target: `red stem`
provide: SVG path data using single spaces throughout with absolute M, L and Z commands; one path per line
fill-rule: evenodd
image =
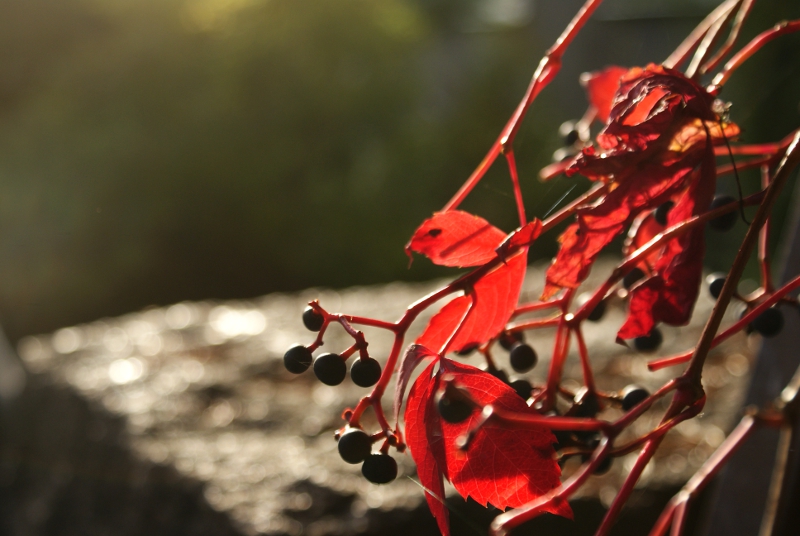
M 770 296 L 727 329 L 716 336 L 713 341 L 711 347 L 716 347 L 730 337 L 741 330 L 767 309 L 780 301 L 789 293 L 800 287 L 800 275 L 779 289 L 774 291 Z M 695 350 L 691 350 L 684 353 L 654 360 L 648 363 L 648 369 L 654 371 L 686 362 L 690 360 Z
M 728 22 L 734 11 L 735 7 L 726 12 L 715 21 L 708 30 L 699 44 L 685 73 L 688 78 L 695 79 L 703 73 L 700 70 L 702 64 L 710 53 L 711 49 L 714 45 L 719 37 L 722 29 Z
M 670 501 L 651 531 L 650 536 L 660 536 L 664 535 L 672 520 L 677 506 L 686 505 L 703 489 L 712 478 L 752 433 L 757 422 L 752 415 L 746 415 L 712 455 L 677 494 Z M 686 514 L 680 513 L 681 517 Z
M 649 462 L 659 446 L 663 436 L 651 440 L 646 443 L 641 451 L 628 475 L 595 534 L 595 536 L 602 536 L 607 535 L 617 518 L 623 506 L 627 501 L 632 491 L 634 486 L 639 479 L 644 469 Z
M 712 11 L 693 31 L 692 31 L 669 57 L 662 63 L 665 67 L 672 68 L 677 68 L 688 59 L 691 54 L 693 49 L 702 41 L 709 30 L 720 18 L 725 17 L 730 13 L 741 0 L 728 0 Z
M 589 355 L 580 325 L 573 329 L 578 347 L 584 381 L 584 383 L 590 393 L 596 392 L 596 389 L 592 369 L 590 363 Z
M 505 152 L 506 161 L 508 165 L 514 191 L 517 210 L 520 223 L 520 227 L 524 227 L 527 222 L 525 211 L 524 203 L 519 183 L 517 167 L 516 164 L 513 150 L 509 150 Z
M 800 30 L 800 20 L 797 20 L 789 22 L 785 21 L 778 24 L 772 28 L 761 33 L 751 41 L 729 60 L 718 74 L 713 79 L 711 85 L 707 88 L 710 94 L 717 94 L 735 70 L 763 46 L 779 36 Z
M 735 20 L 730 30 L 728 38 L 715 55 L 702 66 L 699 72 L 702 75 L 714 70 L 724 58 L 732 49 L 741 29 L 753 6 L 755 0 L 744 0 L 740 6 Z
M 762 287 L 766 293 L 773 292 L 773 284 L 771 272 L 770 261 L 768 255 L 770 236 L 770 218 L 767 219 L 761 229 L 759 238 L 758 257 L 760 266 Z M 761 167 L 761 173 L 762 189 L 765 190 L 768 188 L 770 180 L 769 173 L 769 167 L 765 165 Z
M 442 211 L 454 210 L 459 205 L 486 173 L 501 152 L 510 150 L 521 123 L 528 109 L 540 92 L 553 79 L 560 69 L 562 56 L 566 49 L 594 11 L 603 0 L 587 0 L 580 10 L 559 37 L 556 42 L 545 54 L 534 74 L 523 98 L 487 154 L 472 174 L 448 203 L 443 207 Z

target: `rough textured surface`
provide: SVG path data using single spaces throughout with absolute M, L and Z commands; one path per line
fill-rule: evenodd
M 409 456 L 400 456 L 400 478 L 390 485 L 376 486 L 364 481 L 357 466 L 346 465 L 338 456 L 332 434 L 341 425 L 340 414 L 367 392 L 347 381 L 335 389 L 318 383 L 310 371 L 297 377 L 283 370 L 282 354 L 293 342 L 310 343 L 315 335 L 304 329 L 299 316 L 308 300 L 318 298 L 326 309 L 393 321 L 408 304 L 439 285 L 435 283 L 358 288 L 338 292 L 310 290 L 296 295 L 272 295 L 250 301 L 183 303 L 61 330 L 52 335 L 26 338 L 19 343 L 19 353 L 33 376 L 23 396 L 6 406 L 2 458 L 3 520 L 10 534 L 383 534 L 434 533 L 435 527 L 426 512 Z M 641 484 L 650 488 L 683 483 L 723 439 L 736 414 L 748 373 L 751 350 L 742 336 L 710 356 L 706 384 L 709 400 L 703 417 L 680 425 L 667 439 Z M 587 343 L 595 359 L 599 388 L 614 391 L 632 382 L 653 388 L 677 373 L 673 369 L 650 374 L 645 367 L 648 358 L 614 343 L 614 334 L 624 317 L 616 301 L 601 323 L 587 325 Z M 583 492 L 608 504 L 634 459 L 630 456 L 615 461 L 611 473 L 592 479 Z M 663 355 L 689 348 L 699 335 L 698 324 L 683 328 L 666 328 Z M 553 332 L 546 330 L 527 337 L 544 360 L 530 376 L 537 382 L 543 379 Z M 384 361 L 390 339 L 383 333 L 365 330 L 373 357 Z M 323 350 L 342 351 L 350 344 L 343 330 L 331 329 Z M 524 294 L 531 299 L 541 290 L 542 270 L 532 270 Z M 706 319 L 711 303 L 703 291 L 695 319 Z M 643 432 L 652 427 L 658 414 L 640 419 L 633 431 Z M 578 360 L 572 355 L 566 376 L 580 380 Z M 508 358 L 498 349 L 497 362 L 504 365 Z M 465 359 L 478 365 L 477 355 Z

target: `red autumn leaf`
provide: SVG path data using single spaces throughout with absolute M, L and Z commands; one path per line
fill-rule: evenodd
M 460 388 L 467 390 L 475 401 L 482 405 L 491 404 L 498 408 L 523 413 L 536 413 L 506 384 L 492 375 L 473 367 L 442 358 L 439 362 L 439 371 L 433 375 L 433 364 L 419 376 L 410 393 L 405 416 L 407 444 L 415 461 L 423 486 L 438 494 L 442 488 L 443 478 L 447 478 L 464 498 L 470 497 L 484 506 L 490 504 L 498 508 L 519 507 L 545 494 L 560 484 L 560 468 L 554 458 L 553 444 L 556 438 L 545 427 L 527 427 L 511 426 L 489 421 L 476 433 L 466 453 L 456 447 L 457 438 L 466 434 L 480 417 L 477 411 L 466 421 L 454 424 L 442 421 L 435 408 L 434 398 L 444 374 L 451 374 Z M 440 502 L 428 494 L 428 503 L 438 522 L 443 534 L 448 534 L 445 527 L 447 516 Z M 567 502 L 560 502 L 544 510 L 570 518 L 573 514 Z
M 633 68 L 622 78 L 607 125 L 597 136 L 598 152 L 590 147 L 581 154 L 566 171 L 567 175 L 579 173 L 593 180 L 621 182 L 640 175 L 636 168 L 639 163 L 654 157 L 668 164 L 692 147 L 698 147 L 697 143 L 675 149 L 672 144 L 677 134 L 696 119 L 716 123 L 718 118 L 712 110 L 714 98 L 700 86 L 677 71 L 650 64 L 646 69 Z M 705 136 L 701 136 L 697 141 L 705 140 Z
M 617 335 L 617 340 L 630 339 L 649 334 L 655 325 L 662 322 L 672 325 L 685 325 L 689 320 L 698 295 L 702 276 L 702 265 L 705 247 L 703 227 L 699 227 L 668 241 L 661 256 L 657 260 L 654 269 L 655 274 L 632 291 L 629 306 L 629 315 Z M 699 170 L 694 172 L 689 186 L 668 214 L 667 224 L 671 226 L 707 211 L 714 194 L 716 180 L 715 163 L 712 144 L 708 142 L 706 147 L 704 160 Z
M 417 474 L 423 487 L 429 508 L 436 521 L 443 536 L 449 536 L 449 513 L 444 503 L 444 483 L 443 472 L 446 467 L 440 467 L 437 460 L 443 457 L 442 451 L 435 455 L 433 448 L 441 450 L 443 445 L 439 442 L 433 444 L 428 440 L 437 433 L 441 434 L 441 420 L 435 406 L 432 402 L 438 386 L 438 375 L 434 376 L 435 362 L 423 371 L 412 386 L 407 400 L 404 418 L 405 422 L 405 440 L 417 467 Z
M 620 80 L 629 70 L 618 66 L 610 66 L 603 70 L 583 74 L 580 79 L 581 83 L 586 89 L 589 101 L 597 111 L 597 119 L 604 123 L 608 120 L 612 107 L 615 95 L 620 85 Z
M 600 180 L 610 184 L 612 190 L 593 206 L 577 210 L 577 222 L 569 227 L 560 237 L 561 247 L 547 274 L 547 280 L 542 299 L 548 299 L 564 288 L 576 288 L 585 279 L 600 251 L 633 222 L 637 215 L 656 206 L 685 189 L 693 170 L 702 162 L 710 131 L 712 142 L 720 141 L 719 129 L 712 128 L 720 121 L 712 109 L 714 98 L 701 87 L 677 71 L 658 66 L 651 65 L 644 69 L 634 68 L 622 77 L 606 126 L 597 137 L 598 152 L 594 147 L 586 147 L 567 170 L 567 175 L 579 173 L 593 180 Z
M 416 343 L 439 352 L 457 329 L 458 332 L 449 346 L 447 351 L 459 351 L 485 343 L 503 330 L 517 303 L 526 269 L 527 257 L 527 247 L 520 251 L 504 263 L 479 279 L 474 285 L 470 294 L 455 298 L 442 307 L 440 311 L 433 316 L 422 334 L 417 338 Z
M 435 264 L 453 267 L 465 267 L 480 266 L 496 257 L 495 248 L 507 237 L 504 232 L 490 224 L 484 219 L 462 211 L 453 210 L 435 213 L 433 217 L 426 220 L 416 231 L 406 248 L 408 255 L 412 251 L 426 255 Z
M 628 256 L 646 244 L 659 234 L 665 230 L 665 226 L 661 224 L 655 219 L 654 212 L 650 212 L 640 213 L 634 220 L 629 229 L 628 234 L 623 246 L 623 255 Z M 652 272 L 654 266 L 662 252 L 663 248 L 658 248 L 640 260 L 637 266 L 646 274 Z
M 395 390 L 394 403 L 394 417 L 395 423 L 397 423 L 406 388 L 410 379 L 411 375 L 416 367 L 423 359 L 437 357 L 436 353 L 423 346 L 416 344 L 412 344 L 407 349 L 402 358 L 397 370 L 398 376 Z
M 541 232 L 542 226 L 542 221 L 535 219 L 514 231 L 506 237 L 500 245 L 496 248 L 496 252 L 499 257 L 503 258 L 507 257 L 511 249 L 531 245 L 537 239 Z

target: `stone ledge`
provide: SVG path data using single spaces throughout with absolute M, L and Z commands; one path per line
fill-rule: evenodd
M 54 520 L 70 501 L 89 501 L 78 510 L 102 518 L 102 500 L 109 499 L 102 484 L 91 493 L 81 491 L 82 479 L 114 475 L 118 465 L 123 471 L 118 481 L 128 494 L 138 493 L 134 508 L 117 510 L 107 527 L 130 519 L 131 526 L 142 527 L 147 518 L 176 515 L 175 500 L 191 512 L 191 525 L 164 534 L 408 534 L 410 526 L 431 525 L 409 455 L 398 457 L 401 477 L 389 486 L 373 486 L 361 477 L 359 468 L 340 461 L 331 433 L 341 425 L 340 413 L 367 392 L 348 381 L 335 389 L 318 383 L 310 372 L 296 377 L 283 370 L 282 354 L 291 343 L 312 341 L 314 336 L 303 328 L 299 316 L 308 300 L 319 298 L 326 309 L 391 320 L 397 318 L 406 306 L 439 284 L 396 284 L 339 291 L 310 290 L 297 294 L 276 294 L 248 301 L 182 303 L 60 330 L 54 334 L 23 339 L 18 349 L 34 380 L 20 402 L 29 414 L 18 423 L 37 421 L 28 434 L 19 431 L 20 446 L 4 450 L 4 477 L 37 462 L 23 453 L 41 451 L 48 475 L 25 507 L 41 510 L 35 517 Z M 743 336 L 710 356 L 706 384 L 709 400 L 703 417 L 681 424 L 669 435 L 641 485 L 654 489 L 682 484 L 719 444 L 738 411 L 752 352 Z M 586 340 L 595 361 L 599 387 L 611 391 L 633 382 L 651 388 L 661 384 L 676 371 L 647 372 L 648 359 L 614 343 L 614 333 L 624 316 L 618 305 L 600 323 L 587 325 Z M 632 456 L 616 460 L 609 474 L 593 478 L 581 493 L 608 503 L 630 467 Z M 686 328 L 666 328 L 661 356 L 688 348 L 697 339 L 701 327 L 696 320 Z M 383 361 L 391 343 L 386 334 L 366 331 L 372 355 Z M 543 358 L 551 349 L 552 330 L 527 337 Z M 324 349 L 339 352 L 350 345 L 341 330 L 332 330 Z M 538 293 L 542 270 L 532 268 L 524 291 L 531 299 Z M 712 304 L 702 291 L 695 319 L 706 319 Z M 572 355 L 565 376 L 580 380 L 580 366 Z M 641 432 L 654 425 L 656 415 L 643 417 L 634 429 Z M 540 383 L 547 365 L 546 359 L 530 376 Z M 133 531 L 129 533 L 161 534 L 158 530 Z

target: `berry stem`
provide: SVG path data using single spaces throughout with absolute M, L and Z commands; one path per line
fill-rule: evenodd
M 690 379 L 699 386 L 701 381 L 703 365 L 721 323 L 723 316 L 745 267 L 748 258 L 758 237 L 760 228 L 767 219 L 778 196 L 790 173 L 800 160 L 800 151 L 797 147 L 800 143 L 800 128 L 795 133 L 792 143 L 787 149 L 773 177 L 755 216 L 750 225 L 710 316 L 703 331 L 692 358 L 683 376 Z
M 569 45 L 597 7 L 601 4 L 602 0 L 587 0 L 580 10 L 559 37 L 556 42 L 545 54 L 533 76 L 524 96 L 507 123 L 485 157 L 450 201 L 443 207 L 442 211 L 455 210 L 483 177 L 501 152 L 510 150 L 521 123 L 528 109 L 539 93 L 556 75 L 560 69 L 562 56 Z
M 509 169 L 512 182 L 517 210 L 520 223 L 520 227 L 524 227 L 527 222 L 524 203 L 520 187 L 517 168 L 513 150 L 510 149 L 504 152 Z
M 670 55 L 661 65 L 670 68 L 676 68 L 686 61 L 692 53 L 693 49 L 700 44 L 711 27 L 720 19 L 727 16 L 742 0 L 727 0 L 715 9 L 698 25 Z
M 557 314 L 549 317 L 511 324 L 508 325 L 506 331 L 513 333 L 528 330 L 557 326 L 561 321 L 562 313 Z
M 770 218 L 767 218 L 764 223 L 760 231 L 758 250 L 758 257 L 761 274 L 761 285 L 765 292 L 769 293 L 774 290 L 770 263 L 768 255 L 769 251 L 770 233 Z M 762 189 L 765 190 L 768 188 L 770 180 L 769 173 L 769 167 L 765 165 L 761 167 L 761 175 Z
M 560 307 L 561 303 L 561 298 L 549 301 L 539 301 L 521 305 L 516 308 L 512 315 L 512 318 L 519 315 L 531 312 Z
M 717 53 L 700 68 L 699 74 L 702 75 L 714 70 L 732 49 L 743 25 L 753 6 L 756 0 L 744 0 L 739 7 L 737 14 L 726 41 L 720 48 Z
M 762 47 L 779 36 L 800 30 L 800 20 L 794 21 L 785 21 L 777 24 L 772 28 L 761 33 L 752 40 L 729 60 L 718 74 L 713 79 L 711 84 L 706 90 L 712 94 L 717 94 L 736 69 Z
M 634 486 L 639 479 L 644 469 L 650 461 L 661 443 L 663 436 L 659 436 L 646 442 L 613 502 L 603 519 L 601 524 L 595 533 L 595 536 L 606 536 L 615 522 L 622 508 L 627 501 L 632 491 Z
M 800 276 L 798 276 L 779 289 L 774 291 L 771 295 L 728 328 L 715 336 L 711 344 L 711 348 L 715 347 L 736 333 L 740 331 L 767 309 L 779 302 L 784 300 L 785 296 L 800 287 Z M 654 360 L 648 363 L 648 369 L 654 371 L 686 362 L 690 360 L 695 351 L 694 349 L 680 354 Z
M 596 393 L 596 388 L 593 372 L 591 367 L 588 350 L 584 338 L 580 324 L 573 329 L 578 347 L 583 376 L 585 385 L 590 393 Z
M 708 29 L 698 45 L 690 63 L 685 72 L 687 78 L 695 79 L 704 73 L 701 70 L 702 64 L 708 56 L 718 39 L 723 28 L 727 25 L 737 6 L 732 6 L 732 8 L 719 16 Z
M 752 415 L 746 415 L 712 455 L 669 502 L 651 531 L 649 536 L 664 536 L 671 523 L 677 522 L 680 528 L 685 516 L 686 506 L 707 484 L 710 480 L 721 468 L 744 441 L 750 436 L 758 422 Z M 684 507 L 678 511 L 679 505 Z M 672 529 L 674 535 L 676 529 Z

